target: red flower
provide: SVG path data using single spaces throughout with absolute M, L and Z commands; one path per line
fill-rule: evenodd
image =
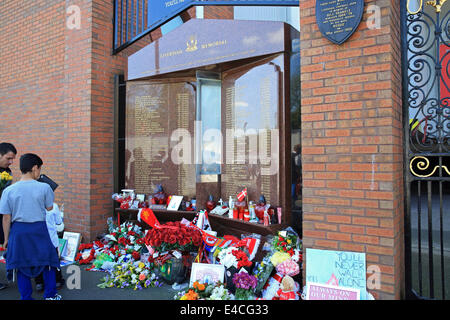
M 125 237 L 121 237 L 118 239 L 118 243 L 125 246 L 126 244 L 127 246 L 127 239 Z
M 132 256 L 134 260 L 138 260 L 140 259 L 140 255 L 139 252 L 135 251 L 133 251 L 132 254 Z
M 177 241 L 177 239 L 175 235 L 171 235 L 168 237 L 168 241 L 167 242 L 171 244 L 175 244 Z

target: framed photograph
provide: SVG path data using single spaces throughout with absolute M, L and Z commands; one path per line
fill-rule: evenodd
M 65 239 L 58 239 L 59 241 L 58 251 L 59 257 L 63 256 L 64 255 L 66 250 L 67 240 Z
M 190 281 L 189 286 L 192 287 L 194 282 L 198 281 L 201 283 L 215 283 L 219 281 L 223 283 L 224 279 L 225 269 L 223 265 L 219 264 L 192 263 L 192 265 Z
M 81 235 L 80 233 L 68 232 L 64 232 L 63 237 L 66 241 L 67 241 L 65 250 L 61 256 L 63 260 L 71 261 L 75 261 L 75 258 L 77 254 L 79 246 L 81 242 Z
M 167 208 L 168 211 L 177 211 L 182 201 L 183 197 L 184 196 L 172 196 L 172 197 Z
M 145 200 L 145 194 L 137 194 L 136 196 L 136 200 L 138 200 L 140 202 L 144 202 Z
M 138 209 L 139 205 L 139 201 L 138 200 L 134 200 L 133 202 L 132 200 L 132 203 L 130 207 L 130 209 Z

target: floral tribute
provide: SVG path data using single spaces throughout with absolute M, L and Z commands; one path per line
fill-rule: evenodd
M 248 253 L 246 249 L 245 241 L 239 241 L 235 246 L 226 248 L 220 251 L 218 255 L 221 264 L 225 266 L 228 269 L 232 267 L 239 269 L 243 267 L 251 267 L 253 262 L 249 260 Z
M 119 226 L 115 225 L 111 219 L 108 220 L 109 233 L 100 240 L 95 241 L 91 243 L 80 244 L 78 253 L 75 259 L 78 264 L 93 264 L 88 270 L 105 271 L 109 273 L 102 280 L 98 287 L 103 288 L 131 288 L 135 290 L 139 290 L 150 287 L 159 287 L 163 284 L 152 270 L 153 266 L 151 263 L 142 259 L 142 249 L 145 248 L 144 232 L 139 225 L 129 222 L 125 222 Z
M 274 237 L 273 243 L 273 247 L 275 251 L 284 252 L 288 253 L 291 257 L 293 256 L 295 252 L 294 250 L 297 249 L 298 245 L 297 236 L 291 233 L 282 233 L 280 231 L 276 237 Z
M 186 226 L 177 221 L 178 222 L 168 222 L 165 224 L 161 225 L 161 228 L 154 228 L 147 233 L 144 240 L 146 245 L 153 247 L 154 251 L 162 252 L 174 250 L 178 250 L 184 252 L 197 251 L 202 243 L 202 235 L 197 229 Z
M 141 251 L 144 246 L 144 233 L 140 227 L 130 222 L 126 222 L 118 226 L 115 225 L 111 222 L 109 222 L 109 234 L 104 237 L 102 241 L 98 240 L 91 243 L 80 244 L 75 260 L 79 265 L 88 264 L 95 262 L 95 258 L 101 254 L 106 254 L 111 257 L 114 262 L 124 258 L 124 256 L 129 255 L 135 260 L 139 260 L 141 255 Z
M 96 251 L 93 247 L 94 245 L 91 243 L 87 244 L 80 244 L 79 249 L 78 247 L 79 252 L 77 254 L 75 258 L 75 261 L 79 264 L 89 264 L 94 260 Z
M 7 171 L 4 171 L 0 173 L 0 190 L 1 190 L 7 186 L 11 183 L 13 178 L 12 177 Z
M 256 278 L 258 283 L 255 289 L 256 293 L 259 293 L 269 278 L 275 266 L 271 263 L 270 258 L 271 258 L 270 254 L 269 254 L 265 256 L 261 262 L 256 262 L 253 270 L 253 274 Z
M 158 278 L 144 262 L 134 261 L 130 261 L 122 263 L 116 264 L 113 271 L 108 275 L 104 277 L 102 283 L 96 285 L 101 288 L 108 288 L 112 287 L 121 288 L 133 288 L 133 290 L 142 290 L 143 288 L 154 287 L 158 287 L 162 286 L 162 282 L 160 282 Z
M 233 300 L 234 296 L 225 288 L 224 284 L 220 282 L 214 283 L 202 283 L 195 281 L 192 286 L 183 291 L 178 292 L 174 297 L 175 300 Z
M 235 293 L 236 299 L 241 300 L 248 300 L 253 296 L 255 292 L 254 292 L 258 282 L 255 276 L 249 274 L 246 272 L 242 271 L 233 275 L 233 282 L 236 287 L 236 291 Z

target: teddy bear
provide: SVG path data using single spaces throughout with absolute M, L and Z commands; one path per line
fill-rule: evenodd
M 298 291 L 298 285 L 294 280 L 293 278 L 287 275 L 285 276 L 284 276 L 281 282 L 279 289 L 276 294 L 276 298 L 277 297 L 281 300 L 299 300 Z

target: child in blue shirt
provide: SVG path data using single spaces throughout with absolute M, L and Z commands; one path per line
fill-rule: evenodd
M 43 162 L 40 157 L 34 154 L 29 153 L 21 156 L 20 161 L 21 179 L 4 190 L 0 203 L 0 212 L 3 216 L 3 227 L 5 238 L 4 246 L 7 250 L 6 257 L 6 271 L 14 270 L 17 274 L 17 283 L 22 300 L 32 300 L 32 290 L 31 279 L 43 273 L 45 286 L 44 299 L 58 300 L 62 298 L 57 294 L 55 278 L 55 270 L 60 267 L 58 255 L 51 241 L 46 224 L 46 210 L 52 210 L 54 199 L 53 191 L 48 184 L 35 181 L 40 178 L 40 173 Z
M 46 221 L 47 227 L 52 243 L 56 250 L 58 250 L 59 244 L 59 239 L 57 231 L 57 225 L 61 225 L 63 221 L 62 222 L 62 217 L 58 205 L 54 202 L 52 211 L 47 211 L 46 217 Z M 56 272 L 56 285 L 57 289 L 61 289 L 64 283 L 64 278 L 63 280 L 61 269 L 57 269 Z M 36 291 L 43 291 L 44 285 L 43 275 L 42 273 L 37 277 L 35 279 L 36 287 Z

